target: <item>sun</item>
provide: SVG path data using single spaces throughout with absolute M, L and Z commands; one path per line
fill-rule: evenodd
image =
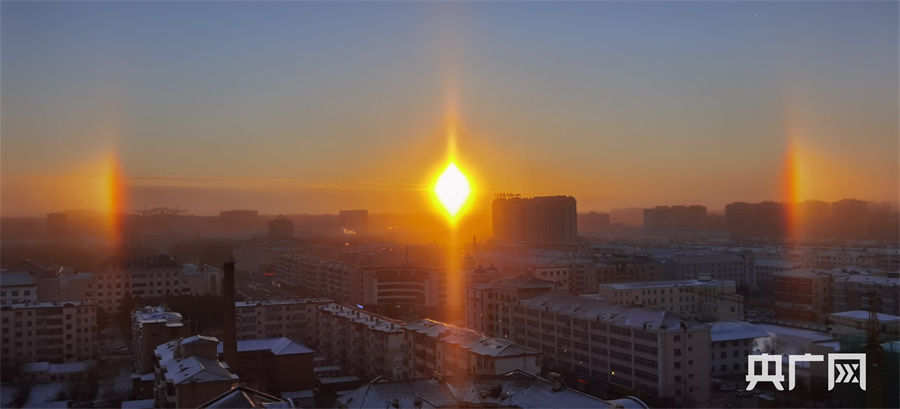
M 439 203 L 443 206 L 449 217 L 453 220 L 457 217 L 469 199 L 472 193 L 470 182 L 466 176 L 455 163 L 450 162 L 440 175 L 433 186 L 432 190 Z

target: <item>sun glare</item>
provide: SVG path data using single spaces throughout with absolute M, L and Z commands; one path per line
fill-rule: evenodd
M 455 163 L 451 162 L 443 171 L 435 183 L 432 190 L 439 203 L 443 206 L 449 217 L 453 220 L 458 216 L 471 195 L 471 187 L 468 179 Z

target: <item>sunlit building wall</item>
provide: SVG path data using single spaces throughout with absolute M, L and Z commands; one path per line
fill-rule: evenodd
M 508 338 L 511 333 L 511 314 L 514 306 L 520 301 L 559 289 L 558 283 L 527 275 L 517 277 L 495 280 L 489 283 L 473 284 L 466 287 L 466 327 L 489 336 Z
M 652 400 L 666 398 L 701 406 L 709 400 L 710 329 L 707 325 L 685 320 L 676 314 L 664 311 L 625 307 L 584 297 L 558 294 L 545 294 L 521 302 L 514 308 L 512 339 L 521 344 L 540 350 L 543 354 L 542 370 L 560 373 L 574 382 L 581 380 L 600 390 L 621 392 Z
M 407 352 L 408 374 L 415 379 L 434 376 L 445 377 L 464 375 L 499 375 L 515 370 L 519 370 L 534 374 L 540 374 L 540 352 L 503 338 L 489 337 L 477 331 L 429 319 L 425 319 L 408 324 L 404 327 Z
M 332 362 L 351 372 L 370 378 L 381 376 L 394 380 L 406 379 L 404 339 L 403 322 L 357 308 L 335 304 L 327 304 L 318 307 L 316 316 L 318 344 L 317 351 Z

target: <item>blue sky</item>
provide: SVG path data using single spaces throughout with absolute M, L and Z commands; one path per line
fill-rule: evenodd
M 3 205 L 5 214 L 41 213 L 55 206 L 90 207 L 90 198 L 37 203 L 56 192 L 62 176 L 91 179 L 91 164 L 112 151 L 119 160 L 136 202 L 163 206 L 182 199 L 201 211 L 216 212 L 221 203 L 178 198 L 184 186 L 228 192 L 247 198 L 247 205 L 273 212 L 331 212 L 340 207 L 368 207 L 376 211 L 400 211 L 418 196 L 443 156 L 447 111 L 458 113 L 460 162 L 474 175 L 479 191 L 576 195 L 581 210 L 674 203 L 702 203 L 716 209 L 731 201 L 778 200 L 788 140 L 801 147 L 808 198 L 895 200 L 898 193 L 898 6 L 896 2 L 588 2 L 444 3 L 408 2 L 348 3 L 302 2 L 2 2 L 2 140 Z M 291 191 L 290 199 L 268 200 L 261 188 Z

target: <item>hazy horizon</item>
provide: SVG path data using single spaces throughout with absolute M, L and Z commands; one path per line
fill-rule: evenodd
M 446 158 L 447 134 L 456 129 L 457 162 L 472 178 L 476 194 L 472 212 L 484 212 L 493 193 L 510 192 L 530 196 L 562 194 L 577 197 L 580 212 L 677 204 L 701 204 L 716 212 L 730 202 L 862 199 L 896 203 L 900 190 L 898 155 L 898 6 L 897 2 L 607 3 L 228 3 L 2 2 L 2 11 L 2 153 L 2 216 L 25 216 L 76 208 L 104 211 L 178 205 L 200 215 L 235 208 L 251 208 L 267 214 L 330 214 L 346 208 L 364 208 L 373 213 L 422 213 L 432 211 L 427 187 Z

